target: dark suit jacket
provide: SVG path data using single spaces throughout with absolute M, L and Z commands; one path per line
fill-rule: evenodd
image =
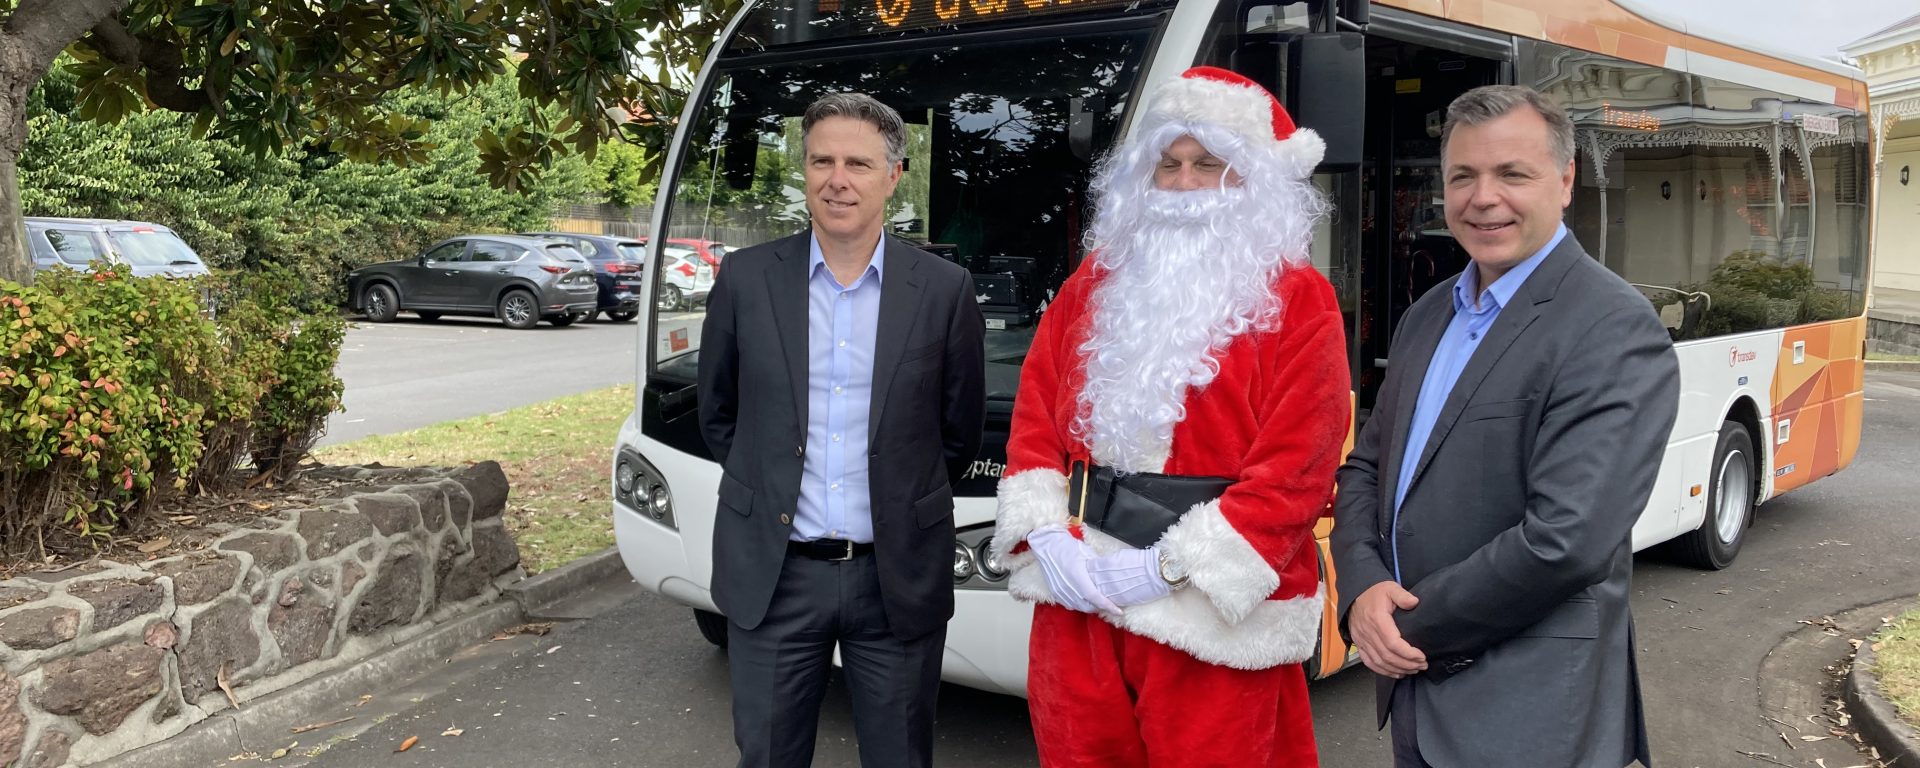
M 980 447 L 984 413 L 984 324 L 968 270 L 888 237 L 875 343 L 870 422 L 870 490 L 875 549 L 886 615 L 895 637 L 912 640 L 944 625 L 954 611 L 950 565 L 955 540 L 951 482 L 962 475 Z M 779 577 L 800 494 L 807 426 L 809 233 L 729 253 L 711 292 L 702 332 L 698 377 L 699 417 L 705 440 L 723 469 L 714 534 L 713 596 L 718 607 L 736 624 L 752 630 L 764 619 Z
M 1390 368 L 1375 407 L 1341 472 L 1332 541 L 1343 631 L 1354 597 L 1392 578 L 1392 549 L 1396 539 L 1403 583 L 1421 600 L 1415 609 L 1395 614 L 1404 638 L 1427 655 L 1430 669 L 1415 678 L 1416 727 L 1423 758 L 1436 766 L 1619 767 L 1648 757 L 1628 611 L 1632 528 L 1649 498 L 1676 417 L 1679 367 L 1669 337 L 1650 304 L 1638 291 L 1589 257 L 1570 233 L 1518 290 L 1478 346 L 1445 403 L 1412 477 L 1398 477 L 1419 389 L 1443 332 L 1453 316 L 1451 279 L 1428 292 L 1408 310 L 1392 343 Z M 1393 680 L 1382 677 L 1379 692 L 1379 721 L 1385 722 Z M 1409 483 L 1396 531 L 1391 526 L 1395 488 Z

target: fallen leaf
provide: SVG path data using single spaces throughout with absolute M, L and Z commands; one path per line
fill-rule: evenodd
M 548 649 L 545 653 L 549 655 L 556 652 L 560 650 L 563 646 L 557 645 Z
M 1826 736 L 1820 736 L 1804 735 L 1799 737 L 1802 742 L 1814 742 L 1826 740 L 1832 737 Z
M 450 727 L 440 735 L 454 737 L 460 736 L 464 733 L 464 729 Z
M 356 707 L 363 706 L 373 700 L 374 696 L 369 694 L 361 696 Z
M 417 744 L 419 737 L 417 735 L 406 738 L 394 752 L 398 753 L 407 751 Z
M 142 544 L 138 546 L 138 551 L 144 554 L 152 554 L 160 551 L 171 545 L 171 539 L 165 536 L 162 536 Z
M 230 703 L 236 710 L 241 708 L 234 692 L 229 678 L 231 662 L 224 662 L 217 672 L 216 681 L 218 687 L 223 691 Z

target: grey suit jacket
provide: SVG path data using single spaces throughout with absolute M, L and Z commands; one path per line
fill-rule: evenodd
M 1428 656 L 1429 670 L 1415 678 L 1416 730 L 1423 758 L 1437 767 L 1620 768 L 1636 759 L 1649 762 L 1628 605 L 1632 559 L 1630 533 L 1654 485 L 1678 406 L 1678 364 L 1669 337 L 1650 304 L 1636 289 L 1591 259 L 1570 233 L 1519 289 L 1478 346 L 1445 403 L 1412 476 L 1398 477 L 1419 388 L 1451 316 L 1453 279 L 1433 288 L 1407 311 L 1391 346 L 1389 370 L 1374 409 L 1341 472 L 1332 540 L 1343 632 L 1354 597 L 1382 581 L 1391 581 L 1395 544 L 1403 582 L 1421 601 L 1395 618 L 1405 639 Z M 1382 677 L 1377 691 L 1379 722 L 1385 724 L 1394 680 Z M 1396 530 L 1392 526 L 1393 500 L 1400 483 L 1409 485 Z
M 984 323 L 968 270 L 888 237 L 875 343 L 870 422 L 869 486 L 877 565 L 889 629 L 900 639 L 914 639 L 942 626 L 952 615 L 954 601 L 949 567 L 955 539 L 951 482 L 963 474 L 980 447 L 984 415 Z M 778 581 L 799 500 L 807 428 L 809 233 L 802 234 L 729 253 L 713 288 L 702 330 L 698 378 L 699 418 L 705 440 L 723 469 L 713 540 L 713 595 L 717 606 L 732 622 L 751 630 L 763 621 Z

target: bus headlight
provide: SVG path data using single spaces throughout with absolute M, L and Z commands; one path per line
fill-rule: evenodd
M 979 545 L 977 561 L 979 571 L 982 577 L 990 581 L 997 581 L 1006 577 L 1008 573 L 993 550 L 992 539 L 988 538 Z
M 954 550 L 953 569 L 953 578 L 956 583 L 964 582 L 976 574 L 976 562 L 973 550 L 964 543 L 956 541 Z
M 614 473 L 615 497 L 616 503 L 625 505 L 653 520 L 672 528 L 677 528 L 672 503 L 672 495 L 662 474 L 643 458 L 631 450 L 623 448 L 618 451 Z

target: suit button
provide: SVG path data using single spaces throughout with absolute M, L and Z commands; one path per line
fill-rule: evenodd
M 804 445 L 799 445 L 801 446 L 796 446 L 796 456 L 800 457 L 804 456 Z
M 782 525 L 789 525 L 792 523 L 792 519 L 791 515 L 787 514 L 782 514 L 779 519 Z

